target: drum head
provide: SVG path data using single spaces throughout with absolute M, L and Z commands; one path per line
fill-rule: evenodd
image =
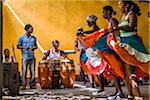
M 64 62 L 65 63 L 70 63 L 70 60 L 61 60 L 61 64 L 62 63 Z
M 43 60 L 38 63 L 40 64 L 48 64 L 48 61 L 47 60 Z

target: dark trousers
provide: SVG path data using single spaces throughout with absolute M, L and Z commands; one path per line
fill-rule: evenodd
M 85 74 L 84 70 L 80 67 L 80 75 L 81 81 L 86 81 L 85 78 Z

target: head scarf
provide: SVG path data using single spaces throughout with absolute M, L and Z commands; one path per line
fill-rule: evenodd
M 87 21 L 92 22 L 96 22 L 97 18 L 97 16 L 93 15 L 88 15 L 86 19 Z

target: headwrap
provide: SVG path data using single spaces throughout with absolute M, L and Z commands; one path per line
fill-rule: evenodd
M 97 18 L 97 16 L 93 15 L 88 15 L 86 19 L 87 21 L 92 22 L 96 22 Z

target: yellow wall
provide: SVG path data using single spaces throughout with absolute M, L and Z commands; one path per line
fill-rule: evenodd
M 121 14 L 117 6 L 117 2 L 113 1 L 114 2 L 108 2 L 105 0 L 99 1 L 101 0 L 8 0 L 9 3 L 14 10 L 20 18 L 24 23 L 30 23 L 33 25 L 34 29 L 34 34 L 37 38 L 42 47 L 46 50 L 50 48 L 51 46 L 51 41 L 57 38 L 60 42 L 60 48 L 63 49 L 73 49 L 76 30 L 77 27 L 81 25 L 85 30 L 89 29 L 86 24 L 86 16 L 90 14 L 94 14 L 99 17 L 97 22 L 101 29 L 102 28 L 107 26 L 107 21 L 105 21 L 102 17 L 102 7 L 109 4 L 113 6 L 117 13 L 116 17 L 119 19 L 121 18 Z M 24 30 L 21 25 L 12 14 L 9 9 L 5 6 L 3 6 L 3 49 L 5 48 L 9 48 L 10 50 L 10 45 L 12 41 L 15 45 L 15 50 L 17 58 L 17 60 L 19 63 L 19 69 L 21 72 L 21 51 L 16 48 L 17 43 L 19 36 L 21 36 L 24 32 Z M 148 49 L 149 45 L 149 20 L 147 16 L 148 8 L 148 3 L 138 3 L 141 9 L 142 14 L 139 18 L 138 23 L 138 34 L 143 37 L 144 43 L 147 49 Z M 37 60 L 36 71 L 37 72 L 38 63 L 42 58 L 43 55 L 39 49 L 35 51 L 35 55 Z M 73 59 L 77 62 L 77 55 L 75 54 L 73 55 L 69 55 L 69 57 Z M 78 73 L 78 66 L 76 66 L 77 68 L 77 75 Z

